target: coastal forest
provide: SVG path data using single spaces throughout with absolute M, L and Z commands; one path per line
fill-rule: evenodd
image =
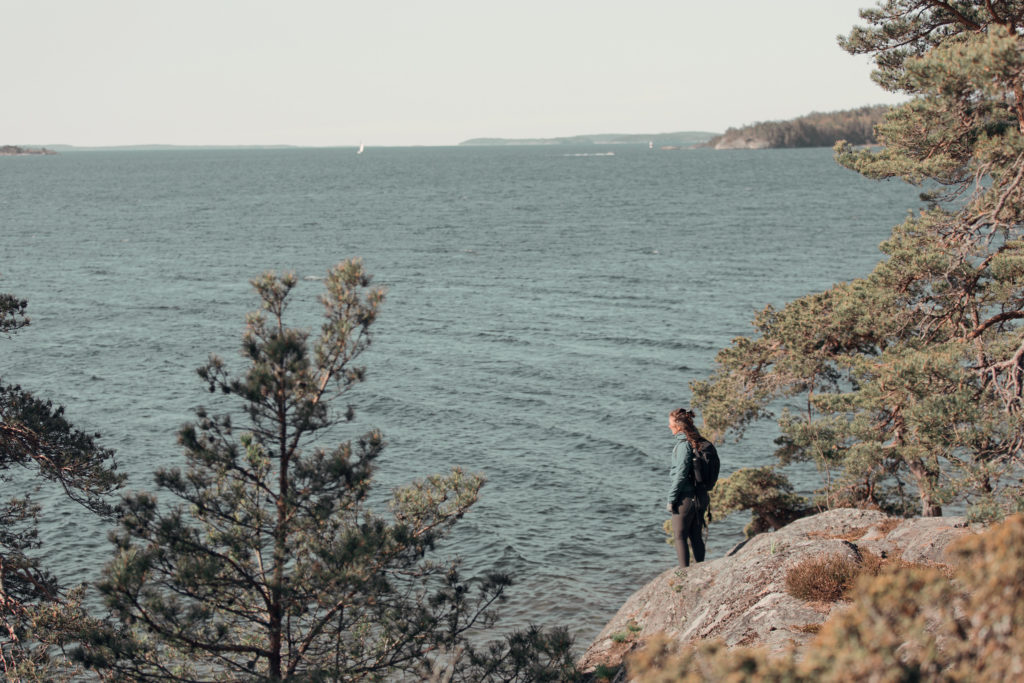
M 844 140 L 853 145 L 876 144 L 875 127 L 883 118 L 890 107 L 883 105 L 875 105 L 848 110 L 824 113 L 813 113 L 786 121 L 760 122 L 738 128 L 729 128 L 724 134 L 713 137 L 699 146 L 717 149 L 801 148 L 808 147 L 830 147 L 840 140 Z
M 874 57 L 878 85 L 911 98 L 897 108 L 860 110 L 843 126 L 864 131 L 834 143 L 836 163 L 871 179 L 904 181 L 921 187 L 922 207 L 893 228 L 873 271 L 758 313 L 750 331 L 717 353 L 713 374 L 690 385 L 705 435 L 724 446 L 757 423 L 770 422 L 779 435 L 773 464 L 730 473 L 712 492 L 715 515 L 750 513 L 749 534 L 776 529 L 799 517 L 834 508 L 869 508 L 897 516 L 938 517 L 954 507 L 990 530 L 957 547 L 950 570 L 895 567 L 860 581 L 801 657 L 712 642 L 696 648 L 653 647 L 631 659 L 630 677 L 642 681 L 1014 680 L 1024 666 L 1024 228 L 1024 1 L 880 0 L 839 43 L 848 53 Z M 240 371 L 213 355 L 196 373 L 209 399 L 177 433 L 184 461 L 158 471 L 150 489 L 128 493 L 116 457 L 98 435 L 77 430 L 62 408 L 16 384 L 0 383 L 0 557 L 0 666 L 7 680 L 266 681 L 576 681 L 621 678 L 622 671 L 578 672 L 566 629 L 532 627 L 483 644 L 472 633 L 493 630 L 510 576 L 498 570 L 471 579 L 432 553 L 479 497 L 483 478 L 456 468 L 393 490 L 385 514 L 369 503 L 377 460 L 386 445 L 376 430 L 340 442 L 332 438 L 354 415 L 349 392 L 367 378 L 361 356 L 371 343 L 385 295 L 357 258 L 334 266 L 323 280 L 318 329 L 290 325 L 296 276 L 268 273 L 251 281 L 259 308 L 246 316 Z M 24 481 L 53 487 L 113 527 L 111 557 L 97 586 L 101 605 L 47 570 L 37 526 L 40 509 Z M 0 296 L 0 339 L 33 333 L 28 301 L 5 293 Z M 834 135 L 823 122 L 761 131 L 794 146 Z M 815 466 L 822 477 L 817 491 L 797 493 L 785 473 L 794 464 Z

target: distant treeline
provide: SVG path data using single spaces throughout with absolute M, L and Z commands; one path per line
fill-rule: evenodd
M 29 148 L 11 145 L 0 146 L 0 156 L 36 155 L 41 154 L 54 154 L 54 151 L 44 148 Z
M 711 139 L 703 145 L 716 149 L 761 148 L 831 147 L 837 140 L 845 140 L 854 145 L 872 144 L 876 142 L 874 135 L 874 127 L 883 117 L 889 107 L 884 104 L 848 110 L 824 113 L 813 113 L 788 121 L 761 122 L 741 128 L 730 128 L 724 134 Z

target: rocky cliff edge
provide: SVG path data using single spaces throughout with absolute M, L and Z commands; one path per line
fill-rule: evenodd
M 981 527 L 970 528 L 963 517 L 916 518 L 912 519 L 891 518 L 881 512 L 840 508 L 801 519 L 777 531 L 757 536 L 731 550 L 725 557 L 695 565 L 685 570 L 669 569 L 632 595 L 589 647 L 578 664 L 583 671 L 593 671 L 600 665 L 617 668 L 628 653 L 643 646 L 649 638 L 660 633 L 681 644 L 704 639 L 723 639 L 728 646 L 763 646 L 776 653 L 794 645 L 799 649 L 834 611 L 844 609 L 846 603 L 814 604 L 790 596 L 785 589 L 786 570 L 805 558 L 839 553 L 858 560 L 865 550 L 878 556 L 918 563 L 944 563 L 944 549 L 954 540 L 966 534 L 981 532 Z

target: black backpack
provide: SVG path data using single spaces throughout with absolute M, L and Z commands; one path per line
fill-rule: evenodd
M 711 491 L 718 479 L 720 468 L 720 461 L 715 447 L 711 442 L 704 440 L 698 446 L 694 454 L 694 480 L 697 487 L 706 491 Z

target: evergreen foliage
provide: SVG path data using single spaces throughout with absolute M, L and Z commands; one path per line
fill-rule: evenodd
M 32 499 L 30 491 L 0 504 L 0 668 L 6 680 L 50 680 L 62 670 L 68 675 L 67 660 L 52 656 L 72 643 L 89 621 L 81 609 L 81 588 L 69 589 L 41 564 L 37 525 L 41 509 Z M 112 509 L 105 500 L 124 480 L 116 471 L 113 452 L 98 445 L 99 435 L 80 432 L 64 417 L 64 409 L 19 387 L 0 381 L 0 483 L 7 489 L 33 488 L 45 483 L 60 487 L 68 497 L 95 514 L 109 515 Z M 8 294 L 0 294 L 0 336 L 8 336 L 28 326 L 27 302 Z
M 712 432 L 741 434 L 750 421 L 773 417 L 779 401 L 791 406 L 776 416 L 781 433 L 776 454 L 780 462 L 813 461 L 823 473 L 822 505 L 870 505 L 890 512 L 938 515 L 946 502 L 965 501 L 976 518 L 994 518 L 1014 510 L 1024 491 L 1024 326 L 1024 90 L 1024 40 L 1018 32 L 1024 13 L 1023 2 L 982 3 L 888 0 L 861 15 L 869 23 L 841 41 L 850 52 L 873 54 L 879 67 L 874 77 L 885 87 L 914 95 L 911 101 L 890 111 L 877 129 L 881 151 L 859 150 L 842 141 L 835 148 L 839 163 L 871 178 L 898 178 L 925 186 L 925 208 L 896 227 L 881 248 L 887 258 L 866 276 L 790 302 L 781 311 L 768 306 L 754 321 L 757 337 L 737 339 L 717 356 L 715 374 L 691 387 Z
M 198 372 L 224 412 L 197 411 L 197 420 L 178 432 L 188 467 L 159 470 L 155 480 L 163 494 L 135 493 L 121 503 L 121 529 L 112 536 L 118 551 L 99 587 L 116 620 L 86 635 L 90 650 L 79 653 L 83 662 L 107 675 L 135 680 L 380 680 L 403 673 L 421 680 L 554 680 L 573 671 L 566 631 L 529 630 L 479 651 L 467 637 L 471 630 L 491 627 L 510 578 L 497 572 L 469 581 L 460 576 L 457 563 L 432 561 L 426 555 L 476 500 L 484 478 L 456 469 L 393 491 L 390 522 L 367 503 L 371 480 L 385 440 L 374 430 L 353 441 L 333 443 L 338 426 L 352 418 L 352 408 L 335 405 L 367 375 L 357 361 L 371 342 L 371 330 L 384 297 L 357 259 L 339 264 L 329 272 L 322 301 L 324 321 L 317 335 L 285 325 L 285 314 L 297 278 L 267 274 L 253 282 L 263 309 L 248 316 L 242 347 L 246 370 L 237 375 L 216 355 Z M 162 499 L 180 501 L 168 507 Z
M 814 513 L 815 509 L 808 500 L 794 493 L 792 485 L 787 478 L 773 466 L 755 468 L 742 468 L 734 472 L 728 477 L 719 481 L 715 489 L 710 493 L 711 503 L 710 509 L 719 517 L 745 510 L 752 510 L 752 520 L 743 531 L 748 538 L 767 531 L 779 529 L 798 518 Z

